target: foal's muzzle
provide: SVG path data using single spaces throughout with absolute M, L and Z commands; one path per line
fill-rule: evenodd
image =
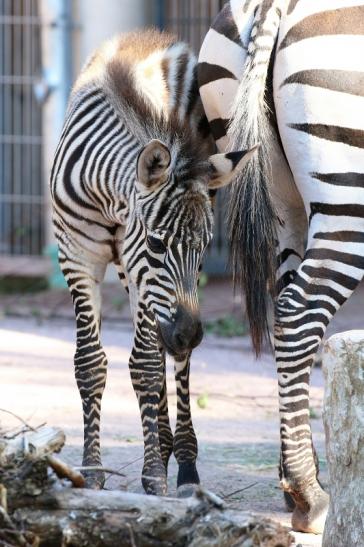
M 198 313 L 193 313 L 179 304 L 173 321 L 160 323 L 159 328 L 160 338 L 163 345 L 168 352 L 175 356 L 188 352 L 200 344 L 203 336 L 203 330 L 201 321 Z

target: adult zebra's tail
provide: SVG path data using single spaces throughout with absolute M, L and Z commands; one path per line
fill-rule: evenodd
M 232 190 L 229 208 L 229 230 L 231 249 L 231 258 L 235 285 L 240 285 L 245 293 L 246 307 L 249 320 L 253 345 L 257 355 L 260 353 L 263 337 L 268 332 L 267 313 L 267 303 L 270 291 L 274 291 L 275 283 L 275 272 L 276 216 L 270 195 L 269 186 L 271 175 L 268 155 L 270 136 L 267 108 L 264 96 L 270 59 L 277 36 L 282 6 L 286 0 L 263 0 L 258 8 L 251 34 L 245 68 L 232 109 L 228 134 L 232 150 L 250 148 L 259 141 L 261 145 L 258 151 L 240 174 Z

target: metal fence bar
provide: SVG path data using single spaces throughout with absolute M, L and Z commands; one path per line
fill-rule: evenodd
M 163 27 L 177 34 L 182 39 L 190 43 L 196 53 L 198 52 L 204 37 L 210 26 L 212 21 L 215 17 L 222 7 L 226 0 L 164 0 L 162 4 L 164 10 L 163 23 Z
M 163 7 L 162 28 L 171 31 L 181 39 L 190 43 L 196 53 L 198 53 L 203 40 L 213 20 L 227 0 L 165 0 L 159 3 L 159 8 Z M 204 264 L 204 270 L 213 275 L 227 274 L 228 253 L 227 234 L 225 223 L 226 215 L 227 191 L 223 189 L 218 191 L 215 204 L 215 223 L 214 238 L 212 244 L 209 248 Z
M 40 38 L 41 20 L 39 16 L 39 0 L 0 0 L 0 41 L 1 47 L 0 60 L 0 255 L 40 255 L 43 248 L 43 223 L 44 203 L 42 177 L 42 132 L 41 128 L 42 116 L 41 106 L 35 101 L 33 87 L 41 71 Z

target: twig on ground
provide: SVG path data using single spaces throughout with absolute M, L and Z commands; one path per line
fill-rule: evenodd
M 16 414 L 11 411 L 1 408 L 0 407 L 0 412 L 3 412 L 11 415 L 15 418 L 22 422 L 24 426 L 33 431 L 36 431 L 36 429 L 34 428 L 29 424 L 22 418 Z
M 9 440 L 15 439 L 18 436 L 28 432 L 30 430 L 29 426 L 25 426 L 20 429 L 15 428 L 10 429 L 6 432 L 1 432 L 4 439 Z M 37 430 L 46 425 L 46 421 L 34 427 L 36 428 L 33 429 Z M 10 432 L 13 432 L 11 435 L 10 436 Z M 15 429 L 15 432 L 12 431 Z
M 200 498 L 205 499 L 215 507 L 219 508 L 220 509 L 224 508 L 224 503 L 222 499 L 218 496 L 212 492 L 211 492 L 200 486 L 196 489 L 195 494 L 197 498 Z
M 47 455 L 47 462 L 54 471 L 59 478 L 66 478 L 70 480 L 75 487 L 80 488 L 85 487 L 85 480 L 82 474 L 78 472 L 78 468 L 73 468 L 71 467 L 61 460 L 51 455 Z
M 144 455 L 134 459 L 134 460 L 127 463 L 120 467 L 117 471 L 119 472 L 127 467 L 128 467 L 133 464 L 140 460 L 144 459 Z M 110 476 L 106 478 L 105 483 L 111 478 L 111 474 Z
M 258 482 L 255 482 L 241 489 L 237 490 L 225 495 L 226 494 L 221 494 L 221 497 L 224 499 L 226 499 L 233 496 L 234 495 L 242 492 L 249 489 L 254 486 L 258 484 Z
M 125 474 L 121 473 L 118 471 L 108 468 L 106 468 L 102 466 L 76 466 L 72 468 L 77 471 L 102 471 L 102 472 L 123 477 L 125 477 Z

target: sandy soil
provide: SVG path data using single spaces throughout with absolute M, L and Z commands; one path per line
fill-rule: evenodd
M 203 484 L 222 497 L 233 507 L 263 514 L 289 526 L 289 514 L 285 512 L 282 495 L 278 486 L 277 467 L 279 442 L 278 437 L 277 391 L 273 358 L 266 352 L 258 362 L 252 355 L 248 338 L 222 339 L 207 335 L 202 344 L 193 354 L 191 386 L 193 418 L 199 443 L 199 472 Z M 0 320 L 0 333 L 1 407 L 13 411 L 35 425 L 45 422 L 63 428 L 67 436 L 67 445 L 63 453 L 68 461 L 76 465 L 81 463 L 82 431 L 81 405 L 73 375 L 74 327 L 72 322 L 57 320 L 41 322 L 32 319 L 18 319 Z M 129 377 L 127 364 L 132 340 L 131 328 L 106 322 L 103 326 L 103 341 L 109 360 L 108 381 L 103 401 L 102 442 L 103 464 L 109 467 L 123 470 L 126 475 L 125 480 L 112 478 L 105 483 L 107 488 L 125 487 L 134 492 L 142 492 L 140 482 L 143 448 L 138 407 Z M 323 477 L 325 483 L 324 442 L 323 428 L 320 418 L 323 381 L 320 369 L 314 369 L 312 377 L 312 398 L 314 440 L 322 461 Z M 171 417 L 175 417 L 176 403 L 172 363 L 168 363 L 168 383 Z M 305 546 L 322 545 L 320 536 L 295 534 L 296 542 Z M 169 476 L 169 495 L 175 495 L 176 463 L 171 461 Z M 6 414 L 0 413 L 2 426 L 15 426 L 15 421 Z M 205 393 L 206 407 L 201 409 L 196 400 Z

